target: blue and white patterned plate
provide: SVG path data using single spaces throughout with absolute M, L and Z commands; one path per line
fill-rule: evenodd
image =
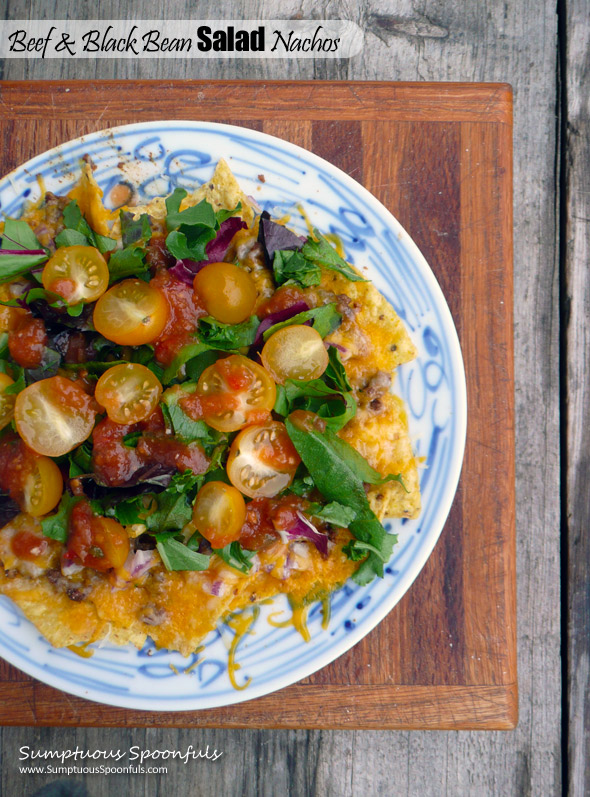
M 39 197 L 38 175 L 42 175 L 47 189 L 64 194 L 78 179 L 80 157 L 88 153 L 97 165 L 95 176 L 106 195 L 124 177 L 135 184 L 140 201 L 170 193 L 177 185 L 191 189 L 210 178 L 218 158 L 225 158 L 247 194 L 275 216 L 291 213 L 290 225 L 302 233 L 306 228 L 295 206 L 301 203 L 315 227 L 337 234 L 344 244 L 348 261 L 365 270 L 404 321 L 420 353 L 416 360 L 399 368 L 395 388 L 407 403 L 411 434 L 417 455 L 426 461 L 420 478 L 424 506 L 419 520 L 408 521 L 393 520 L 385 524 L 399 533 L 399 542 L 383 579 L 361 588 L 350 582 L 333 595 L 329 628 L 323 631 L 321 605 L 313 606 L 308 616 L 311 641 L 306 644 L 292 626 L 278 628 L 267 623 L 268 615 L 282 610 L 285 620 L 291 614 L 285 600 L 278 599 L 271 605 L 263 605 L 252 632 L 240 642 L 237 652 L 239 685 L 252 678 L 249 687 L 238 692 L 228 680 L 228 651 L 234 632 L 225 625 L 207 637 L 205 650 L 188 658 L 146 645 L 143 650 L 100 643 L 91 658 L 81 658 L 67 649 L 53 649 L 8 598 L 0 597 L 0 655 L 25 672 L 63 691 L 111 705 L 148 710 L 184 710 L 216 707 L 255 698 L 298 681 L 334 660 L 374 628 L 407 591 L 429 556 L 439 536 L 453 500 L 462 463 L 466 426 L 466 396 L 464 371 L 458 339 L 447 304 L 433 274 L 415 244 L 391 214 L 358 183 L 322 159 L 294 145 L 255 131 L 213 123 L 173 121 L 134 124 L 88 135 L 62 145 L 29 161 L 0 181 L 0 214 L 18 216 L 24 201 Z

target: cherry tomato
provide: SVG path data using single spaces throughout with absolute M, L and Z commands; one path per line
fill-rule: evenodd
M 328 354 L 323 341 L 318 332 L 311 327 L 303 325 L 294 325 L 282 328 L 269 337 L 261 352 L 261 358 L 264 365 L 277 383 L 284 384 L 287 379 L 306 381 L 319 378 L 326 370 L 329 360 Z
M 181 400 L 181 407 L 195 420 L 202 418 L 214 429 L 224 432 L 237 431 L 249 424 L 267 420 L 276 400 L 276 387 L 266 370 L 256 363 L 241 355 L 232 355 L 217 361 L 202 372 L 195 393 Z
M 106 338 L 121 345 L 140 345 L 152 342 L 159 336 L 165 327 L 168 316 L 168 305 L 162 291 L 139 279 L 127 279 L 115 285 L 99 298 L 94 310 L 93 319 L 96 330 Z
M 274 497 L 291 484 L 300 459 L 289 437 L 284 424 L 272 421 L 266 424 L 250 426 L 240 432 L 232 443 L 227 463 L 227 473 L 232 484 L 244 494 L 253 498 Z
M 254 281 L 246 271 L 231 263 L 219 262 L 208 264 L 198 272 L 194 279 L 194 289 L 209 314 L 219 321 L 230 324 L 235 324 L 243 322 L 252 314 L 257 298 L 257 291 Z
M 77 556 L 82 565 L 89 567 L 102 572 L 121 567 L 127 558 L 130 549 L 129 538 L 123 526 L 113 519 L 94 515 L 88 501 L 82 500 L 72 509 L 67 547 L 68 553 Z
M 53 509 L 61 498 L 63 486 L 61 473 L 57 465 L 49 458 L 35 453 L 16 435 L 9 433 L 4 435 L 0 444 L 0 488 L 8 493 L 13 500 L 17 502 L 23 511 L 36 517 L 45 514 Z
M 238 540 L 245 520 L 246 510 L 244 498 L 236 488 L 219 481 L 212 481 L 207 483 L 202 487 L 197 495 L 193 510 L 193 519 L 195 526 L 202 536 L 210 542 L 213 548 L 222 548 L 234 541 Z
M 53 460 L 45 456 L 37 457 L 32 470 L 24 481 L 23 498 L 21 504 L 24 511 L 36 517 L 46 514 L 55 508 L 61 499 L 63 488 L 62 476 L 59 468 Z
M 25 317 L 29 314 L 27 310 L 22 308 L 4 305 L 0 305 L 0 332 L 8 332 L 16 329 L 23 317 Z M 17 290 L 13 291 L 10 283 L 0 284 L 0 300 L 5 301 L 13 300 L 17 294 Z M 14 285 L 15 289 L 19 286 L 15 281 Z
M 95 301 L 107 290 L 109 281 L 109 272 L 106 260 L 97 248 L 91 246 L 76 245 L 58 248 L 45 265 L 42 274 L 42 281 L 44 288 L 57 294 L 63 298 L 69 306 L 81 302 L 87 303 Z
M 37 453 L 57 457 L 70 451 L 89 437 L 93 429 L 96 415 L 95 402 L 82 388 L 65 377 L 56 376 L 33 383 L 18 394 L 15 403 L 15 420 L 18 432 L 27 445 Z
M 107 370 L 99 379 L 95 391 L 95 398 L 106 410 L 109 418 L 116 423 L 125 424 L 132 424 L 147 419 L 157 406 L 162 392 L 162 385 L 153 372 L 143 365 L 134 363 L 120 363 Z
M 11 377 L 4 373 L 0 373 L 0 429 L 2 429 L 9 424 L 14 416 L 14 408 L 16 397 L 15 395 L 6 395 L 4 391 L 10 385 L 14 383 L 14 381 Z

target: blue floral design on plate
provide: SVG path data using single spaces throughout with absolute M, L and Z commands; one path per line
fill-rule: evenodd
M 425 459 L 421 480 L 423 511 L 416 521 L 389 520 L 386 525 L 400 535 L 384 578 L 362 588 L 350 583 L 333 595 L 329 629 L 324 632 L 319 604 L 309 611 L 310 642 L 306 644 L 292 627 L 278 628 L 267 623 L 268 614 L 289 610 L 284 599 L 262 607 L 252 634 L 243 639 L 238 650 L 238 683 L 253 678 L 249 688 L 237 692 L 228 681 L 227 654 L 234 632 L 224 624 L 205 640 L 205 650 L 188 658 L 155 648 L 150 641 L 142 650 L 97 643 L 92 658 L 80 658 L 69 650 L 52 648 L 7 597 L 0 596 L 0 655 L 23 671 L 63 691 L 112 705 L 149 710 L 187 710 L 220 706 L 258 697 L 300 680 L 330 662 L 359 641 L 393 608 L 415 579 L 436 543 L 452 503 L 462 463 L 466 424 L 465 376 L 458 339 L 446 302 L 428 265 L 407 233 L 378 201 L 350 177 L 306 150 L 256 131 L 212 123 L 175 121 L 130 125 L 96 133 L 66 143 L 27 162 L 0 181 L 0 213 L 18 216 L 24 201 L 39 197 L 38 174 L 49 190 L 64 194 L 77 180 L 81 155 L 90 154 L 97 166 L 95 176 L 106 194 L 123 179 L 134 186 L 140 201 L 171 192 L 177 185 L 190 189 L 210 178 L 218 158 L 225 158 L 244 189 L 263 208 L 276 215 L 291 214 L 290 226 L 303 233 L 306 227 L 295 205 L 302 204 L 315 227 L 339 235 L 350 261 L 365 271 L 404 321 L 420 353 L 416 360 L 399 368 L 394 390 L 407 402 L 411 434 L 417 456 Z

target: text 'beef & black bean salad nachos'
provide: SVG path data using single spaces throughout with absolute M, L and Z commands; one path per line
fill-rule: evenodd
M 376 289 L 342 258 L 338 244 L 314 228 L 303 238 L 259 208 L 242 191 L 224 160 L 220 161 L 211 180 L 190 194 L 181 188 L 146 205 L 107 210 L 87 158 L 76 186 L 65 197 L 46 193 L 18 219 L 4 219 L 0 255 L 0 586 L 54 646 L 79 646 L 102 639 L 141 647 L 149 635 L 157 646 L 189 655 L 228 613 L 284 592 L 300 608 L 326 596 L 350 577 L 362 585 L 382 575 L 397 538 L 381 525 L 385 517 L 416 517 L 420 509 L 419 481 L 402 401 L 389 390 L 395 367 L 415 357 L 415 349 L 396 313 Z

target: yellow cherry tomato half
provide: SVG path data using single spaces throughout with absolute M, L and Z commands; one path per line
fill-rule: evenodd
M 144 420 L 149 417 L 157 406 L 162 392 L 162 386 L 159 380 L 152 371 L 143 365 L 134 363 L 120 363 L 107 370 L 99 379 L 95 389 L 95 398 L 100 405 L 104 407 L 110 419 L 116 423 L 123 424 L 131 424 Z
M 190 404 L 196 407 L 208 425 L 221 432 L 236 431 L 249 424 L 266 420 L 274 406 L 276 398 L 276 386 L 268 373 L 260 365 L 241 355 L 231 355 L 216 362 L 204 370 L 199 379 L 196 392 L 186 400 L 186 411 L 191 415 Z
M 198 493 L 193 508 L 193 521 L 196 528 L 202 536 L 210 542 L 213 548 L 222 548 L 234 541 L 239 539 L 242 527 L 245 521 L 246 511 L 244 498 L 236 488 L 223 482 L 212 481 L 205 484 Z
M 14 416 L 14 409 L 16 397 L 15 395 L 6 395 L 4 391 L 8 386 L 13 384 L 14 381 L 11 377 L 4 373 L 0 373 L 0 429 L 2 429 L 9 424 Z
M 67 304 L 74 305 L 80 302 L 88 303 L 96 301 L 107 290 L 109 281 L 109 272 L 106 260 L 97 248 L 91 246 L 75 245 L 58 248 L 45 265 L 42 274 L 42 282 L 45 289 L 61 296 Z
M 46 456 L 41 456 L 35 460 L 34 467 L 24 481 L 23 498 L 23 510 L 29 514 L 37 517 L 45 514 L 54 509 L 59 502 L 63 491 L 63 479 L 59 468 L 52 459 Z
M 261 357 L 263 364 L 277 383 L 284 384 L 287 379 L 306 381 L 319 378 L 327 368 L 329 361 L 329 357 L 323 341 L 320 335 L 314 328 L 303 325 L 294 325 L 282 328 L 269 337 L 261 352 Z
M 18 433 L 27 445 L 35 452 L 49 456 L 58 457 L 72 450 L 87 439 L 93 431 L 96 413 L 94 400 L 80 387 L 65 377 L 56 376 L 33 383 L 17 395 L 15 405 L 15 420 Z
M 163 293 L 157 288 L 139 279 L 128 279 L 116 284 L 100 297 L 94 309 L 93 319 L 96 330 L 107 339 L 121 345 L 131 345 L 136 346 L 152 342 L 161 334 L 167 322 L 169 311 L 168 304 Z
M 243 322 L 252 314 L 257 298 L 257 292 L 255 284 L 251 276 L 243 269 L 231 263 L 219 262 L 209 264 L 198 272 L 194 279 L 194 289 L 209 314 L 219 321 L 230 324 L 235 324 Z
M 241 431 L 232 442 L 227 463 L 227 471 L 229 479 L 238 490 L 251 498 L 274 497 L 291 484 L 300 459 L 289 437 L 285 425 L 279 422 L 272 421 L 266 424 L 250 426 Z

